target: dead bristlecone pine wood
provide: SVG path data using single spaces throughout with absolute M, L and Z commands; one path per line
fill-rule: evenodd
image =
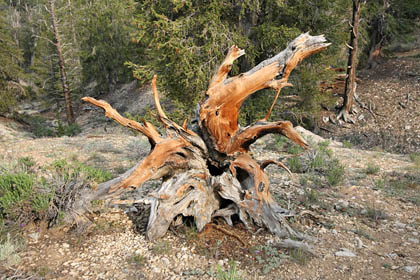
M 288 82 L 289 75 L 303 59 L 328 47 L 324 36 L 311 36 L 305 32 L 289 44 L 287 48 L 275 56 L 262 62 L 247 72 L 233 77 L 228 77 L 234 61 L 246 52 L 235 46 L 231 47 L 225 59 L 211 80 L 207 92 L 199 104 L 196 116 L 189 127 L 186 122 L 181 126 L 170 120 L 161 108 L 155 76 L 152 83 L 157 113 L 156 117 L 166 129 L 166 135 L 162 135 L 151 123 L 145 121 L 141 124 L 123 117 L 106 102 L 89 97 L 82 99 L 104 109 L 107 117 L 114 119 L 122 125 L 138 131 L 147 136 L 151 144 L 151 150 L 148 156 L 134 167 L 119 177 L 104 183 L 90 193 L 83 195 L 75 207 L 76 213 L 82 213 L 93 199 L 117 199 L 123 193 L 139 187 L 148 180 L 162 179 L 162 184 L 157 190 L 150 194 L 151 212 L 148 223 L 147 236 L 150 239 L 160 238 L 166 233 L 171 223 L 180 216 L 192 216 L 199 232 L 215 217 L 222 217 L 232 226 L 232 216 L 236 215 L 248 227 L 254 225 L 267 228 L 271 232 L 281 237 L 299 237 L 300 235 L 289 226 L 287 219 L 291 214 L 276 203 L 270 192 L 269 178 L 263 169 L 270 164 L 276 164 L 287 169 L 282 163 L 269 159 L 260 163 L 249 154 L 250 145 L 268 133 L 280 133 L 304 148 L 309 147 L 289 121 L 268 122 L 273 106 L 271 107 L 266 117 L 246 127 L 240 127 L 238 123 L 239 111 L 244 101 L 251 95 L 262 89 L 271 88 L 277 90 L 273 105 L 276 103 L 280 90 L 286 86 L 292 86 Z

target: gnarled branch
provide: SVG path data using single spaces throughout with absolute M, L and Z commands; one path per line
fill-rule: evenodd
M 226 148 L 226 154 L 232 154 L 236 152 L 247 152 L 250 145 L 263 136 L 270 133 L 276 133 L 281 134 L 285 136 L 297 144 L 306 149 L 308 145 L 302 137 L 293 127 L 292 123 L 288 121 L 270 122 L 260 121 L 254 125 L 246 128 L 235 135 L 229 142 Z
M 215 217 L 222 216 L 232 226 L 232 215 L 238 215 L 240 220 L 249 228 L 253 224 L 264 227 L 279 236 L 303 237 L 289 226 L 287 219 L 293 212 L 279 206 L 270 193 L 270 181 L 263 169 L 270 164 L 276 164 L 291 173 L 283 163 L 272 160 L 258 162 L 248 153 L 250 145 L 266 134 L 273 133 L 282 134 L 304 148 L 309 146 L 289 121 L 267 122 L 283 87 L 292 85 L 288 83 L 289 73 L 306 57 L 324 49 L 329 45 L 323 36 L 313 36 L 302 34 L 289 44 L 287 48 L 272 58 L 265 60 L 249 71 L 232 78 L 227 77 L 235 60 L 245 53 L 236 46 L 231 47 L 225 59 L 210 82 L 205 98 L 199 105 L 199 126 L 192 131 L 188 129 L 187 121 L 181 126 L 169 119 L 161 106 L 155 76 L 152 82 L 152 86 L 157 113 L 155 117 L 163 124 L 167 132 L 167 137 L 160 134 L 153 125 L 147 122 L 141 124 L 123 117 L 105 101 L 84 97 L 83 100 L 103 108 L 108 116 L 123 125 L 134 129 L 147 136 L 152 145 L 152 150 L 142 162 L 119 177 L 102 184 L 92 193 L 83 197 L 82 201 L 77 204 L 78 209 L 82 209 L 93 199 L 115 197 L 128 190 L 139 187 L 147 180 L 162 179 L 162 184 L 157 191 L 150 193 L 151 211 L 147 232 L 148 239 L 161 238 L 174 220 L 181 221 L 180 216 L 193 216 L 199 232 Z M 272 106 L 264 119 L 244 128 L 240 128 L 238 123 L 239 111 L 246 98 L 263 88 L 272 88 L 277 90 Z
M 144 125 L 141 124 L 133 120 L 128 119 L 122 116 L 109 104 L 103 100 L 97 100 L 93 98 L 89 97 L 83 97 L 82 100 L 102 108 L 105 110 L 105 115 L 108 117 L 113 119 L 122 125 L 136 130 L 140 132 L 149 138 L 149 140 L 153 145 L 159 142 L 163 139 L 159 133 L 156 129 L 151 123 L 144 121 Z
M 246 98 L 259 90 L 269 87 L 280 89 L 286 85 L 290 74 L 297 65 L 305 58 L 324 49 L 329 45 L 323 36 L 311 36 L 307 33 L 301 35 L 291 42 L 286 49 L 275 56 L 262 62 L 251 70 L 247 72 L 231 78 L 223 80 L 217 83 L 211 83 L 205 97 L 200 106 L 200 125 L 202 130 L 206 130 L 213 148 L 218 151 L 223 153 L 227 152 L 227 148 L 232 138 L 236 136 L 240 131 L 238 121 L 240 108 Z M 229 57 L 229 53 L 225 61 L 232 61 Z M 224 64 L 221 67 L 222 70 Z

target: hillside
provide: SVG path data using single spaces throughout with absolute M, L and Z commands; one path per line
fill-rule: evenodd
M 232 228 L 217 220 L 218 227 L 208 227 L 200 234 L 190 225 L 174 226 L 164 238 L 153 242 L 146 240 L 144 233 L 147 222 L 148 206 L 141 203 L 111 208 L 100 208 L 89 216 L 90 222 L 71 225 L 60 224 L 49 229 L 44 223 L 24 224 L 18 234 L 21 246 L 18 251 L 21 261 L 12 267 L 1 267 L 2 279 L 72 279 L 240 279 L 365 279 L 420 279 L 420 273 L 420 138 L 420 67 L 418 58 L 400 58 L 386 61 L 378 69 L 364 72 L 358 92 L 361 102 L 370 102 L 376 106 L 372 111 L 359 109 L 357 125 L 328 126 L 334 133 L 322 136 L 335 138 L 343 142 L 331 141 L 301 129 L 300 130 L 313 149 L 303 153 L 281 137 L 265 137 L 252 146 L 252 152 L 257 159 L 281 159 L 296 173 L 290 177 L 285 171 L 273 166 L 267 167 L 272 191 L 282 206 L 296 211 L 296 216 L 292 218 L 292 226 L 308 235 L 307 243 L 310 249 L 284 249 L 280 240 L 263 230 L 247 230 L 239 223 Z M 108 171 L 115 176 L 131 167 L 148 153 L 149 145 L 145 139 L 127 132 L 102 119 L 103 112 L 86 107 L 83 117 L 78 120 L 84 132 L 76 137 L 46 138 L 35 139 L 17 123 L 2 119 L 0 123 L 0 164 L 2 171 L 13 168 L 23 158 L 33 159 L 34 165 L 29 168 L 40 175 L 58 160 L 81 163 Z M 132 195 L 136 200 L 144 199 L 157 182 L 151 182 Z M 336 166 L 342 166 L 342 176 L 330 172 Z M 232 273 L 238 278 L 223 278 L 223 273 Z M 389 153 L 393 150 L 410 154 Z M 110 100 L 119 100 L 114 95 Z
M 357 111 L 355 125 L 335 125 L 327 124 L 326 127 L 332 132 L 320 131 L 322 136 L 349 142 L 363 149 L 373 149 L 401 153 L 420 152 L 420 48 L 409 52 L 396 54 L 393 58 L 388 59 L 374 69 L 363 70 L 358 73 L 360 80 L 357 90 L 359 103 L 355 102 Z

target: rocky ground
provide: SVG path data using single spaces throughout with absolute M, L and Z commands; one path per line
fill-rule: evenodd
M 236 266 L 238 276 L 247 279 L 419 279 L 420 258 L 420 168 L 407 156 L 374 151 L 344 148 L 340 143 L 332 142 L 328 147 L 345 167 L 345 180 L 337 186 L 320 185 L 315 187 L 303 184 L 301 178 L 304 174 L 297 174 L 292 177 L 274 167 L 269 167 L 273 193 L 278 197 L 290 202 L 289 207 L 298 211 L 293 226 L 312 237 L 307 243 L 311 246 L 313 254 L 300 250 L 288 250 L 280 247 L 280 240 L 265 231 L 248 232 L 241 224 L 231 228 L 218 221 L 230 234 L 211 227 L 198 234 L 191 225 L 173 228 L 163 239 L 151 242 L 146 240 L 144 232 L 148 209 L 142 206 L 110 209 L 93 215 L 91 227 L 78 231 L 64 225 L 48 230 L 41 224 L 28 225 L 25 229 L 26 245 L 19 254 L 21 258 L 20 264 L 4 272 L 4 279 L 78 279 L 222 279 L 222 272 L 232 272 Z M 60 158 L 76 158 L 80 161 L 101 166 L 116 173 L 131 166 L 136 160 L 130 148 L 133 143 L 147 151 L 147 144 L 137 137 L 128 135 L 102 134 L 57 138 L 28 139 L 11 128 L 3 126 L 3 139 L 0 150 L 2 164 L 24 156 L 29 156 L 35 159 L 38 165 L 44 165 Z M 257 158 L 280 158 L 285 154 L 278 149 L 276 138 L 268 137 L 254 147 L 253 152 Z M 302 130 L 314 147 L 323 139 Z M 396 179 L 397 185 L 378 185 L 378 179 L 389 180 Z M 412 185 L 399 188 L 405 178 L 409 178 Z M 373 164 L 379 169 L 374 172 L 368 172 L 369 164 Z M 309 189 L 316 189 L 316 194 Z
M 322 125 L 330 131 L 320 130 L 322 136 L 343 141 L 347 141 L 363 149 L 389 151 L 401 153 L 420 152 L 420 48 L 407 53 L 397 54 L 401 57 L 396 57 L 385 60 L 374 69 L 363 70 L 358 73 L 360 82 L 357 88 L 357 92 L 359 103 L 355 102 L 356 113 L 352 118 L 357 122 L 353 125 L 346 124 L 334 125 L 330 123 Z
M 150 242 L 144 237 L 148 214 L 147 205 L 138 204 L 99 210 L 89 216 L 91 221 L 88 226 L 60 225 L 49 229 L 42 223 L 25 225 L 22 233 L 19 264 L 11 267 L 0 266 L 0 279 L 420 279 L 420 161 L 411 154 L 395 154 L 386 152 L 394 147 L 398 152 L 404 142 L 409 146 L 408 152 L 419 152 L 420 119 L 419 62 L 409 58 L 387 61 L 380 77 L 372 70 L 366 73 L 359 88 L 360 101 L 375 103 L 372 112 L 360 108 L 354 128 L 335 127 L 335 138 L 345 142 L 328 141 L 305 130 L 301 130 L 313 149 L 297 157 L 303 162 L 314 159 L 322 146 L 344 167 L 344 180 L 334 186 L 325 181 L 325 174 L 299 170 L 292 176 L 274 166 L 266 167 L 270 176 L 272 192 L 282 205 L 296 211 L 296 215 L 290 222 L 294 228 L 307 234 L 309 249 L 285 249 L 280 240 L 263 230 L 253 229 L 249 231 L 240 223 L 231 228 L 219 220 L 199 234 L 187 220 L 184 225 L 172 228 L 164 238 Z M 87 108 L 83 118 L 78 120 L 84 129 L 82 134 L 76 137 L 44 138 L 34 139 L 17 123 L 4 119 L 0 120 L 0 167 L 6 167 L 23 157 L 32 157 L 40 170 L 58 159 L 81 162 L 110 171 L 115 175 L 121 174 L 148 153 L 149 147 L 145 139 L 103 121 L 102 112 Z M 289 145 L 274 137 L 264 137 L 253 146 L 252 152 L 257 159 L 280 159 L 286 162 L 291 150 Z M 135 194 L 137 198 L 145 196 L 158 182 L 152 182 Z M 399 62 L 402 70 L 398 77 L 393 69 Z M 391 135 L 383 133 L 388 128 Z M 390 137 L 398 132 L 399 137 Z

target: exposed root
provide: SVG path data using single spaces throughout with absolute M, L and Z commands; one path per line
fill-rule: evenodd
M 309 245 L 303 242 L 290 239 L 286 239 L 282 241 L 277 244 L 282 248 L 295 249 L 300 249 L 306 252 L 310 253 L 315 256 L 317 255 Z
M 293 175 L 289 168 L 282 162 L 277 161 L 273 160 L 267 160 L 263 161 L 260 165 L 261 167 L 261 169 L 265 169 L 268 165 L 273 164 L 275 164 L 285 169 L 291 176 Z
M 344 106 L 340 111 L 338 115 L 337 116 L 337 120 L 342 119 L 344 122 L 349 123 L 355 124 L 355 120 L 350 116 L 350 112 L 349 114 Z
M 292 86 L 294 86 L 290 83 L 285 82 L 282 80 L 284 79 L 280 80 L 271 81 L 269 84 L 270 87 L 277 89 L 277 92 L 274 100 L 269 110 L 269 111 L 264 119 L 261 120 L 263 121 L 268 121 L 269 118 L 279 97 L 280 92 L 283 87 Z
M 243 246 L 247 247 L 247 245 L 240 237 L 233 233 L 229 231 L 218 225 L 212 224 L 207 224 L 203 232 L 198 235 L 201 236 L 202 236 L 208 229 L 213 228 L 229 236 L 234 238 L 240 242 Z
M 105 101 L 84 96 L 83 100 L 105 109 L 106 116 L 115 120 L 124 126 L 135 129 L 149 138 L 152 148 L 148 156 L 140 163 L 117 178 L 99 185 L 97 189 L 87 193 L 76 206 L 83 214 L 91 201 L 97 199 L 111 198 L 113 203 L 133 203 L 137 201 L 122 201 L 117 198 L 125 192 L 139 187 L 148 180 L 162 179 L 162 184 L 142 202 L 150 204 L 150 214 L 147 229 L 147 238 L 154 239 L 162 237 L 176 218 L 177 223 L 182 221 L 181 216 L 192 216 L 199 232 L 206 226 L 218 230 L 236 239 L 245 247 L 246 243 L 241 238 L 219 226 L 212 224 L 208 225 L 214 217 L 221 216 L 232 226 L 232 215 L 238 215 L 248 230 L 254 225 L 265 228 L 280 237 L 302 238 L 302 234 L 293 230 L 286 218 L 291 217 L 290 211 L 279 206 L 270 193 L 270 181 L 263 169 L 270 164 L 275 164 L 283 168 L 291 175 L 291 171 L 281 162 L 269 160 L 258 163 L 248 152 L 252 144 L 264 135 L 272 133 L 282 134 L 305 149 L 310 147 L 289 121 L 267 122 L 279 97 L 281 88 L 292 85 L 287 81 L 291 73 L 306 57 L 326 49 L 330 45 L 323 36 L 311 36 L 306 33 L 299 36 L 289 44 L 287 48 L 273 57 L 262 62 L 247 72 L 234 77 L 227 78 L 235 60 L 246 53 L 235 45 L 231 47 L 225 59 L 210 82 L 209 87 L 197 111 L 197 117 L 193 131 L 188 129 L 187 120 L 181 126 L 168 118 L 160 103 L 156 74 L 153 79 L 152 86 L 157 113 L 155 117 L 163 124 L 166 130 L 166 136 L 160 134 L 152 124 L 145 121 L 141 124 L 123 117 Z M 277 90 L 273 103 L 265 118 L 246 128 L 241 128 L 238 122 L 240 109 L 244 101 L 257 91 L 266 88 L 272 88 Z M 350 119 L 346 112 L 342 110 L 340 117 Z M 224 200 L 229 201 L 230 205 L 225 207 Z

